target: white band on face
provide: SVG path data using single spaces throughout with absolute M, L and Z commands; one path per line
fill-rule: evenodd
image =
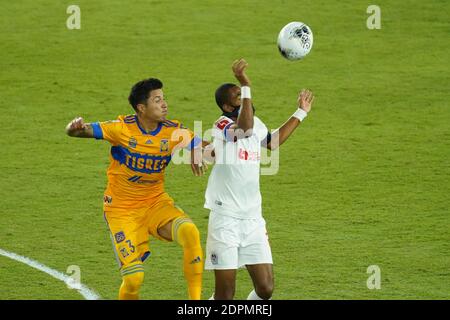
M 249 86 L 242 86 L 241 89 L 241 99 L 242 99 L 246 98 L 251 99 L 251 91 Z
M 297 109 L 295 113 L 292 116 L 296 118 L 301 121 L 303 121 L 307 116 L 307 112 L 300 108 L 298 109 Z

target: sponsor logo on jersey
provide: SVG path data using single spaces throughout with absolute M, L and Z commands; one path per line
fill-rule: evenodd
M 247 161 L 256 161 L 260 160 L 260 156 L 259 152 L 248 151 L 244 149 L 240 148 L 239 149 L 239 153 L 238 155 L 239 159 Z
M 130 137 L 128 144 L 130 148 L 136 148 L 137 144 L 137 140 L 133 137 Z
M 220 206 L 224 205 L 223 204 L 221 201 L 217 200 L 215 200 L 215 204 L 219 205 Z
M 148 145 L 153 144 L 152 140 L 149 139 L 144 143 Z
M 142 184 L 153 184 L 158 182 L 161 180 L 139 180 L 135 183 Z
M 125 236 L 123 231 L 119 231 L 121 232 L 116 233 L 114 236 L 117 243 L 119 243 L 125 240 Z
M 169 143 L 167 139 L 161 139 L 160 146 L 160 152 L 165 152 L 169 151 Z
M 136 176 L 136 175 L 129 178 L 128 177 L 128 181 L 133 182 L 140 184 L 151 184 L 159 182 L 159 180 L 142 180 L 140 179 L 144 176 Z

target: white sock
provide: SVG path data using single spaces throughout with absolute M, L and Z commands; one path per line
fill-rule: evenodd
M 214 292 L 212 295 L 208 300 L 215 300 L 214 297 Z
M 259 297 L 255 291 L 256 290 L 252 290 L 249 295 L 248 294 L 247 300 L 263 300 L 263 299 Z

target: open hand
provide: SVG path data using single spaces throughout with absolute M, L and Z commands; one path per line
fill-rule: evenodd
M 191 167 L 192 171 L 195 176 L 201 176 L 205 174 L 208 168 L 207 163 L 203 160 L 202 155 L 202 149 L 201 147 L 199 148 L 195 148 L 191 150 Z
M 298 107 L 302 109 L 306 112 L 308 112 L 311 110 L 312 104 L 314 100 L 314 96 L 312 92 L 310 90 L 306 89 L 301 89 L 303 90 L 299 93 L 298 100 Z

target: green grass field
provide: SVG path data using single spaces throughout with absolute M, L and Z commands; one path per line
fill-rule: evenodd
M 0 106 L 1 116 L 0 249 L 27 256 L 64 273 L 70 264 L 81 267 L 81 281 L 105 299 L 115 299 L 121 281 L 102 213 L 102 201 L 109 150 L 108 142 L 67 138 L 64 132 L 65 125 L 78 114 L 88 121 L 115 119 L 117 115 L 133 112 L 126 99 L 132 84 L 146 77 L 159 77 L 164 83 L 171 118 L 180 119 L 190 127 L 201 119 L 206 130 L 219 115 L 212 93 L 221 82 L 234 81 L 230 67 L 233 60 L 244 56 L 250 64 L 248 73 L 253 83 L 252 93 L 258 116 L 273 130 L 283 123 L 295 110 L 298 89 L 311 88 L 317 97 L 309 118 L 281 148 L 279 174 L 260 178 L 264 211 L 273 250 L 275 278 L 274 299 L 448 299 L 450 295 L 450 127 L 449 17 L 449 1 L 305 1 L 124 1 L 27 1 L 2 1 L 0 5 Z M 79 293 L 57 280 L 26 265 L 0 256 L 0 299 L 83 299 Z M 146 278 L 140 296 L 144 299 L 185 299 L 187 295 L 182 273 L 182 253 L 178 245 L 152 241 L 153 255 L 145 264 Z M 208 211 L 202 208 L 207 177 L 193 177 L 189 165 L 169 165 L 166 178 L 166 190 L 197 223 L 205 245 Z M 314 31 L 314 47 L 304 61 L 290 62 L 280 56 L 275 43 L 279 30 L 289 21 L 305 21 Z M 66 8 L 73 3 L 81 7 L 81 30 L 68 30 Z M 368 5 L 377 4 L 381 9 L 381 30 L 369 30 L 366 26 Z M 239 271 L 236 298 L 245 299 L 252 286 L 246 270 Z M 366 285 L 370 264 L 381 268 L 381 290 L 369 290 Z M 203 297 L 208 298 L 214 289 L 213 273 L 205 271 Z

